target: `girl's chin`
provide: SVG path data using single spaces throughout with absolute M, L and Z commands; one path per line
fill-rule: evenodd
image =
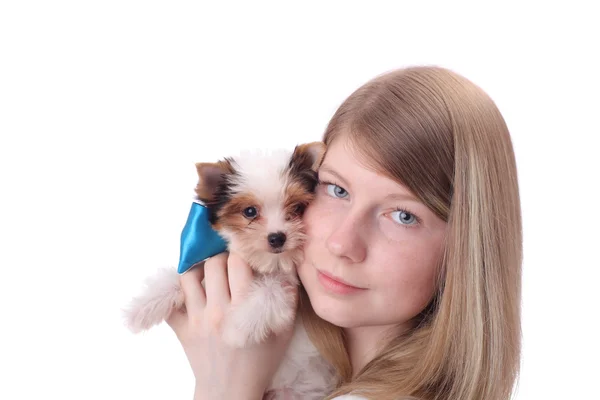
M 327 299 L 317 299 L 310 301 L 316 314 L 322 319 L 336 326 L 343 328 L 353 328 L 360 325 L 356 309 L 349 307 L 337 307 L 334 305 L 327 304 Z

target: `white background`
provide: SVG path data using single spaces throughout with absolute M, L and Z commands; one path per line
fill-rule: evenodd
M 523 362 L 517 399 L 599 399 L 598 256 L 600 244 L 598 207 L 600 79 L 598 11 L 579 2 L 479 5 L 418 2 L 298 2 L 296 6 L 271 4 L 181 1 L 11 1 L 0 4 L 0 399 L 192 399 L 193 379 L 177 340 L 166 325 L 136 337 L 122 327 L 120 309 L 137 292 L 143 279 L 160 267 L 176 265 L 180 233 L 187 216 L 195 182 L 194 161 L 213 161 L 246 148 L 284 147 L 319 139 L 331 115 L 346 96 L 367 80 L 390 69 L 417 64 L 436 64 L 456 70 L 484 88 L 495 99 L 512 132 L 519 170 L 524 221 Z

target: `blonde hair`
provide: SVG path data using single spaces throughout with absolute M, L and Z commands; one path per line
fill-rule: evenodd
M 377 170 L 405 185 L 427 206 L 448 224 L 444 255 L 440 263 L 437 290 L 431 302 L 416 318 L 414 328 L 391 340 L 371 362 L 353 376 L 342 330 L 315 316 L 305 290 L 301 289 L 301 311 L 312 340 L 337 369 L 340 379 L 336 390 L 329 398 L 352 392 L 374 399 L 416 398 L 426 400 L 466 400 L 473 399 L 502 400 L 510 398 L 518 376 L 521 344 L 520 312 L 522 247 L 521 213 L 515 157 L 508 129 L 495 104 L 483 90 L 460 75 L 440 67 L 411 67 L 384 74 L 366 83 L 347 98 L 333 116 L 325 132 L 324 141 L 327 145 L 341 138 L 348 139 Z

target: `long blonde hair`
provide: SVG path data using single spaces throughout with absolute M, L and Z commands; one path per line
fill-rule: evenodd
M 305 291 L 301 289 L 301 311 L 312 340 L 337 369 L 340 377 L 338 387 L 330 397 L 352 392 L 374 399 L 416 398 L 426 400 L 504 400 L 510 398 L 518 376 L 521 344 L 520 304 L 521 298 L 522 231 L 520 204 L 515 157 L 508 129 L 498 109 L 486 93 L 467 79 L 444 68 L 423 66 L 391 71 L 368 82 L 347 98 L 332 117 L 323 138 L 327 146 L 342 136 L 353 144 L 377 170 L 408 187 L 426 205 L 449 225 L 444 254 L 440 264 L 437 290 L 431 302 L 418 316 L 414 328 L 388 342 L 376 357 L 360 371 L 352 372 L 342 330 L 316 317 Z

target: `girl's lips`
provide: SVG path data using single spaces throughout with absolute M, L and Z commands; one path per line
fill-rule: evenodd
M 365 289 L 353 286 L 345 282 L 338 278 L 332 276 L 319 270 L 317 270 L 318 279 L 323 286 L 328 290 L 335 293 L 340 294 L 349 294 L 354 293 L 365 290 Z

